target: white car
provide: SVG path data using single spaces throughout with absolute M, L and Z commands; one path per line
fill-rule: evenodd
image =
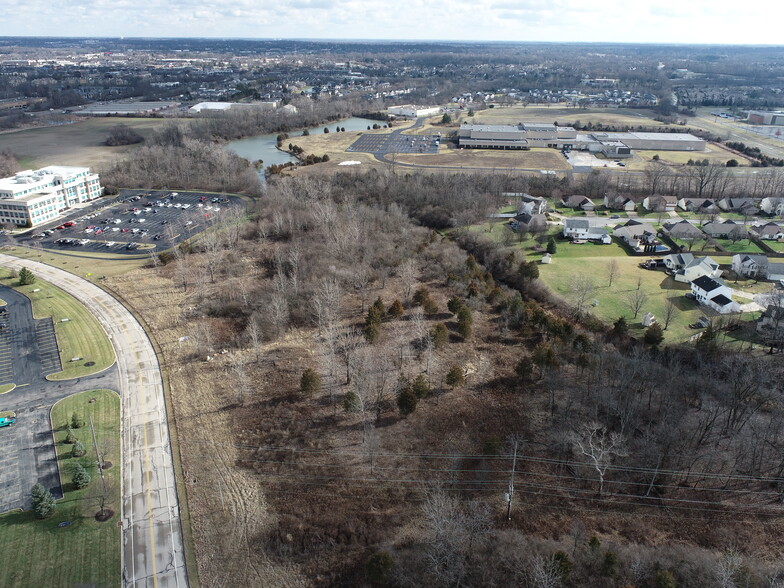
M 105 244 L 106 247 L 109 248 L 115 245 L 115 242 L 111 242 L 111 241 Z
M 143 223 L 146 222 L 146 219 L 143 218 L 138 220 L 139 223 Z
M 185 226 L 189 226 L 193 224 L 193 222 L 191 221 L 187 221 L 185 224 Z

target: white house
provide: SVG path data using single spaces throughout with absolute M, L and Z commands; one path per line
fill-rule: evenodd
M 784 279 L 784 263 L 771 263 L 766 255 L 743 254 L 737 254 L 733 256 L 732 267 L 733 271 L 737 274 L 745 277 L 759 279 L 765 279 L 773 281 L 778 281 Z
M 767 214 L 776 215 L 784 215 L 784 197 L 767 197 L 762 199 L 760 205 L 760 209 Z
M 563 236 L 570 239 L 589 240 L 599 241 L 604 244 L 610 244 L 612 241 L 607 227 L 597 226 L 588 218 L 566 218 L 564 221 Z
M 674 280 L 683 283 L 689 283 L 700 277 L 705 276 L 716 279 L 720 277 L 723 271 L 719 269 L 719 264 L 707 256 L 705 257 L 693 258 L 691 261 L 675 271 L 673 275 Z
M 725 314 L 735 312 L 739 312 L 740 308 L 737 302 L 732 301 L 732 290 L 724 284 L 721 280 L 712 278 L 708 276 L 702 276 L 691 282 L 691 291 L 698 303 L 712 308 L 721 314 Z

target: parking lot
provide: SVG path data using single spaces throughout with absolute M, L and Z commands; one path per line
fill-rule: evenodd
M 218 221 L 231 209 L 242 205 L 241 199 L 234 196 L 187 192 L 123 190 L 119 196 L 109 200 L 102 198 L 92 206 L 74 212 L 46 225 L 35 228 L 19 238 L 25 244 L 51 249 L 70 249 L 79 248 L 95 251 L 110 251 L 116 253 L 136 253 L 140 250 L 165 250 L 198 233 Z
M 377 154 L 387 154 L 394 153 L 415 154 L 419 153 L 428 154 L 437 153 L 440 142 L 440 135 L 406 135 L 401 133 L 381 134 L 363 134 L 345 151 L 350 152 L 361 152 Z

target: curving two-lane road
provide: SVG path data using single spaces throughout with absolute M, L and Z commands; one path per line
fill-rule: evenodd
M 0 254 L 0 265 L 18 270 L 26 266 L 39 277 L 67 291 L 85 305 L 99 321 L 111 338 L 117 358 L 122 406 L 122 515 L 123 535 L 122 558 L 123 585 L 137 587 L 187 587 L 181 524 L 160 367 L 150 340 L 139 323 L 127 309 L 103 290 L 88 281 L 67 272 L 42 263 Z

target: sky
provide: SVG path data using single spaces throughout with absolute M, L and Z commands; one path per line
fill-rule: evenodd
M 0 20 L 0 36 L 147 37 L 189 37 L 433 40 L 657 43 L 754 44 L 784 44 L 784 2 L 772 0 L 747 7 L 733 0 L 657 0 L 649 2 L 608 0 L 148 0 L 3 0 L 3 14 Z

